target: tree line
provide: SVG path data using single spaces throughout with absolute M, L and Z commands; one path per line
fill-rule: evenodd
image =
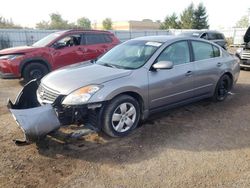
M 13 23 L 12 19 L 7 19 L 1 16 L 0 17 L 0 28 L 11 29 L 16 29 L 23 28 L 21 26 Z
M 205 6 L 201 2 L 196 8 L 192 2 L 188 7 L 184 9 L 180 15 L 178 15 L 175 13 L 166 16 L 163 22 L 159 21 L 156 22 L 160 23 L 160 29 L 166 30 L 167 29 L 209 29 L 208 20 L 208 16 L 207 11 Z M 62 18 L 61 14 L 57 13 L 51 13 L 49 21 L 41 21 L 35 24 L 37 29 L 47 29 L 51 30 L 66 29 L 73 29 L 77 28 L 86 29 L 92 29 L 92 25 L 90 20 L 86 17 L 82 17 L 76 20 L 76 22 L 70 22 Z M 24 28 L 21 26 L 16 24 L 10 19 L 6 19 L 0 16 L 0 28 Z M 245 15 L 234 25 L 237 27 L 248 27 L 249 23 L 249 19 L 247 15 Z M 113 23 L 110 18 L 105 18 L 102 22 L 103 29 L 108 30 L 112 30 Z
M 58 13 L 54 13 L 50 14 L 50 21 L 42 21 L 36 24 L 36 28 L 39 29 L 72 29 L 76 28 L 87 29 L 91 29 L 91 22 L 88 18 L 84 17 L 79 18 L 75 23 L 73 22 L 68 22 L 68 21 L 63 19 L 61 15 Z M 103 20 L 102 24 L 104 29 L 109 30 L 113 29 L 112 28 L 112 20 L 109 18 L 107 18 Z
M 185 9 L 182 12 L 178 17 L 176 13 L 174 13 L 171 15 L 167 15 L 160 27 L 162 29 L 207 29 L 209 28 L 208 21 L 208 17 L 207 12 L 205 6 L 201 3 L 195 8 L 193 3 L 192 3 Z

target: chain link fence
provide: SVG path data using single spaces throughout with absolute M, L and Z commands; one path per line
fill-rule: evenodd
M 55 30 L 42 30 L 20 29 L 0 29 L 0 49 L 19 46 L 30 45 L 44 37 L 53 32 L 55 32 Z M 122 42 L 130 39 L 143 36 L 162 35 L 169 35 L 178 34 L 184 31 L 191 31 L 189 30 L 183 30 L 180 29 L 176 30 L 155 30 L 135 31 L 137 30 L 129 31 L 120 31 L 114 30 L 110 32 L 114 33 Z M 239 45 L 243 43 L 243 37 L 245 32 L 247 28 L 234 28 L 230 29 L 218 30 L 218 31 L 223 32 L 226 38 L 231 40 L 233 45 Z

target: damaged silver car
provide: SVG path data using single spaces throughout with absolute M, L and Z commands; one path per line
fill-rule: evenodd
M 75 65 L 69 66 L 51 73 L 42 79 L 40 83 L 34 80 L 27 84 L 18 96 L 14 103 L 9 101 L 8 106 L 15 119 L 24 132 L 27 141 L 34 141 L 57 129 L 62 125 L 77 124 L 89 125 L 97 130 L 101 130 L 110 136 L 115 137 L 125 136 L 138 126 L 139 120 L 144 120 L 151 114 L 160 110 L 168 109 L 206 98 L 212 98 L 216 101 L 223 101 L 238 79 L 240 69 L 238 59 L 227 52 L 219 46 L 206 40 L 182 37 L 170 36 L 154 36 L 150 37 L 144 37 L 130 40 L 115 47 L 93 63 L 82 63 Z

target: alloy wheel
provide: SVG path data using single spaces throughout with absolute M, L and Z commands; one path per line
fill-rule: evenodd
M 121 104 L 114 110 L 111 121 L 112 121 L 112 125 L 115 131 L 120 132 L 120 133 L 128 131 L 134 124 L 136 119 L 137 114 L 136 111 L 135 107 L 133 104 L 129 103 L 126 102 Z

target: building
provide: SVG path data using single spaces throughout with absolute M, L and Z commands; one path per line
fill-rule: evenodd
M 153 22 L 153 21 L 149 19 L 145 19 L 141 21 L 130 20 L 130 21 L 117 22 L 113 22 L 112 25 L 112 29 L 115 30 L 158 30 L 160 27 L 160 22 Z M 93 29 L 102 30 L 103 28 L 102 23 L 94 23 L 92 26 Z

